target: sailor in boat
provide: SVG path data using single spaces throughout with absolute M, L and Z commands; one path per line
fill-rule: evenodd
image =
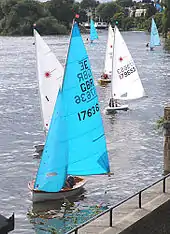
M 111 99 L 110 97 L 109 106 L 110 107 L 117 107 L 121 105 L 119 104 L 117 99 L 115 99 L 112 97 Z M 114 96 L 116 96 L 115 93 Z
M 65 188 L 74 188 L 72 187 L 76 184 L 75 179 L 73 176 L 69 175 L 66 180 L 65 184 Z
M 109 105 L 109 107 L 118 107 L 118 103 L 116 99 L 112 98 L 110 98 Z

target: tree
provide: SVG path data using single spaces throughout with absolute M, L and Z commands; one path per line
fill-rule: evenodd
M 18 3 L 18 0 L 2 0 L 0 4 L 0 7 L 2 12 L 4 16 L 6 16 L 10 13 L 11 9 L 14 5 Z
M 145 17 L 148 18 L 149 18 L 154 15 L 155 15 L 157 11 L 154 5 L 153 6 L 153 2 L 152 4 L 148 4 L 146 5 L 147 9 Z
M 108 3 L 104 3 L 99 5 L 96 10 L 98 16 L 99 16 L 105 21 L 110 22 L 112 17 L 113 17 L 115 13 L 122 12 L 123 12 L 123 9 L 118 5 L 114 2 L 110 2 Z
M 74 0 L 52 0 L 48 2 L 49 11 L 50 11 L 52 16 L 53 16 L 61 22 L 63 22 L 65 23 L 67 27 L 69 27 L 69 23 L 73 21 L 74 15 L 73 6 Z
M 86 22 L 88 18 L 87 19 L 87 14 L 85 9 L 82 9 L 80 3 L 76 2 L 74 3 L 72 8 L 73 8 L 74 15 L 78 13 L 80 17 L 79 17 L 78 21 L 81 22 Z
M 123 28 L 122 27 L 122 23 L 125 16 L 123 12 L 118 12 L 120 13 L 115 13 L 112 19 L 112 22 L 114 25 L 117 20 L 119 27 Z
M 133 1 L 131 0 L 117 0 L 116 3 L 121 6 L 124 7 L 129 7 L 133 6 Z
M 41 35 L 48 35 L 63 34 L 67 34 L 68 32 L 67 27 L 63 25 L 57 21 L 57 19 L 52 16 L 48 17 L 46 17 L 38 19 L 36 22 L 36 28 Z
M 31 0 L 10 0 L 12 1 L 6 0 L 8 1 L 3 1 L 1 4 L 3 15 L 4 13 L 4 18 L 2 19 L 0 23 L 1 31 L 2 34 L 15 35 L 31 35 L 32 33 L 32 26 L 34 22 L 40 18 L 44 17 L 49 15 L 50 13 L 45 9 L 43 4 L 37 1 Z
M 99 2 L 95 0 L 82 0 L 80 4 L 81 9 L 87 9 L 85 10 L 92 9 L 96 8 L 99 4 Z
M 164 5 L 165 9 L 163 15 L 162 21 L 163 31 L 164 36 L 167 37 L 167 34 L 170 30 L 170 0 L 164 0 Z

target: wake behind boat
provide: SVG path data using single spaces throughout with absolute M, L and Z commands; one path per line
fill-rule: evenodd
M 110 97 L 109 105 L 106 109 L 107 113 L 115 113 L 116 111 L 123 110 L 125 111 L 128 110 L 128 105 L 126 105 L 118 103 L 118 101 L 124 100 L 128 100 L 137 99 L 142 97 L 145 96 L 145 92 L 139 76 L 136 67 L 129 51 L 124 40 L 119 31 L 116 25 L 115 24 L 114 33 L 114 44 L 113 49 L 112 66 L 111 87 L 111 99 Z
M 40 105 L 41 107 L 41 114 L 43 122 L 43 128 L 46 136 L 46 134 L 50 125 L 52 115 L 54 108 L 56 97 L 57 97 L 59 88 L 62 84 L 62 82 L 64 70 L 62 66 L 52 51 L 39 34 L 35 28 L 34 29 L 34 34 L 36 50 L 37 71 L 37 75 L 39 86 Z M 35 151 L 39 154 L 41 154 L 43 150 L 45 144 L 35 145 Z
M 109 173 L 110 171 L 106 142 L 99 104 L 93 76 L 91 71 L 89 59 L 79 30 L 78 24 L 75 22 L 73 24 L 67 59 L 62 86 L 59 90 L 50 125 L 47 135 L 45 145 L 36 177 L 35 181 L 29 182 L 28 186 L 32 194 L 33 202 L 42 201 L 52 199 L 60 199 L 65 197 L 72 196 L 80 192 L 86 181 L 81 176 L 105 174 Z M 66 188 L 69 176 L 72 175 L 72 185 L 67 190 Z

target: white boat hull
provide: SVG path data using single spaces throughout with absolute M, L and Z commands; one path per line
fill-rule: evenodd
M 107 113 L 111 113 L 109 114 L 116 113 L 118 111 L 127 111 L 129 109 L 128 106 L 129 105 L 119 105 L 121 106 L 113 107 L 107 107 L 106 109 Z
M 62 189 L 61 191 L 57 192 L 48 192 L 38 191 L 33 189 L 34 181 L 32 181 L 28 183 L 28 187 L 31 192 L 32 196 L 32 201 L 35 202 L 40 202 L 54 200 L 58 200 L 63 199 L 65 198 L 74 196 L 78 194 L 82 191 L 83 191 L 83 187 L 87 181 L 84 178 L 80 177 L 76 177 L 82 180 L 81 181 L 77 183 L 72 187 L 74 188 L 68 189 Z

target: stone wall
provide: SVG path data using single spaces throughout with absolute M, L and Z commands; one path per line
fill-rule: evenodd
M 170 234 L 170 200 L 160 206 L 149 214 L 144 217 L 120 233 L 121 234 Z

